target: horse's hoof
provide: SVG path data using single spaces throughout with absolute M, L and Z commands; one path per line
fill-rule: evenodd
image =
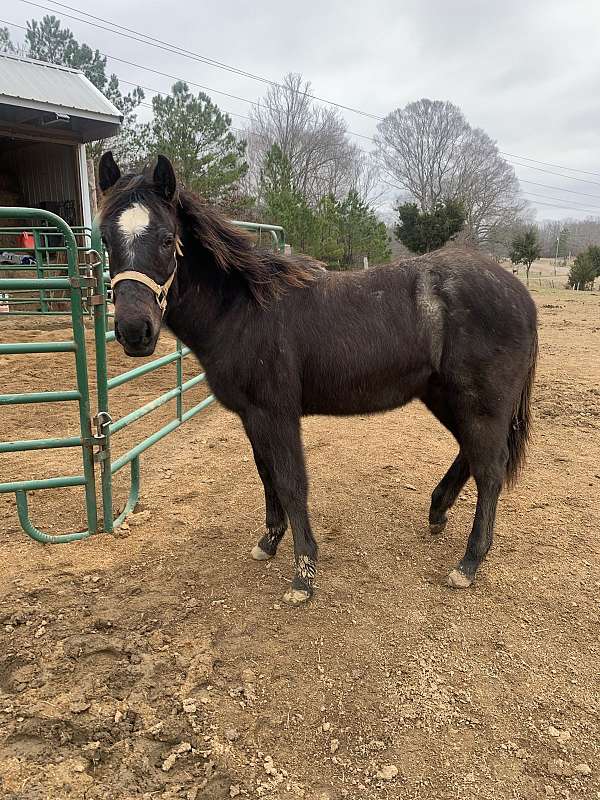
M 307 602 L 311 598 L 311 593 L 307 591 L 291 588 L 283 596 L 283 601 L 287 604 L 293 606 L 298 606 Z
M 462 589 L 467 588 L 471 585 L 473 581 L 463 573 L 457 569 L 453 569 L 448 576 L 447 582 L 450 587 L 455 588 L 460 588 Z
M 273 557 L 266 552 L 257 544 L 254 547 L 251 552 L 251 556 L 253 560 L 260 561 L 268 560 Z
M 439 523 L 430 523 L 429 525 L 430 533 L 433 535 L 438 535 L 442 533 L 445 529 L 448 521 L 446 521 Z

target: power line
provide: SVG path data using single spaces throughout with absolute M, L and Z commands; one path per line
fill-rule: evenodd
M 584 170 L 569 167 L 539 160 L 524 156 L 514 154 L 499 150 L 498 152 L 502 155 L 512 158 L 517 158 L 526 161 L 531 161 L 535 163 L 553 167 L 573 172 L 600 177 L 600 173 Z
M 512 165 L 554 175 L 562 178 L 585 183 L 596 185 L 600 186 L 600 182 L 596 181 L 593 181 L 576 177 L 567 175 L 538 167 L 533 166 L 525 164 L 518 164 L 515 162 L 509 161 Z
M 113 56 L 106 53 L 102 53 L 103 56 L 112 60 L 165 77 L 171 80 L 182 81 L 188 84 L 207 91 L 218 94 L 247 103 L 256 107 L 270 109 L 270 106 L 236 95 L 172 75 L 153 68 Z M 217 65 L 225 67 L 229 67 L 229 65 L 225 65 L 194 53 L 146 35 L 96 16 L 59 2 L 55 0 L 50 0 L 54 5 L 76 11 L 92 18 L 129 32 L 137 34 L 151 41 L 146 42 L 142 39 L 137 40 L 156 47 L 160 45 L 160 49 L 164 49 L 163 44 L 172 51 L 178 50 L 183 54 L 188 54 L 199 60 L 204 60 L 206 63 L 213 62 Z M 596 185 L 600 185 L 600 183 L 579 178 L 534 167 L 528 164 L 519 164 L 515 162 L 509 162 L 514 166 L 531 169 L 556 175 L 560 177 Z M 365 112 L 314 96 L 296 90 L 292 90 L 299 94 L 327 103 L 339 106 L 358 113 L 378 119 L 382 119 L 381 117 Z M 540 186 L 556 190 L 562 192 L 567 192 L 600 199 L 597 196 L 582 192 L 539 184 L 521 179 L 522 182 Z M 68 18 L 98 27 L 109 32 L 119 35 L 125 35 L 116 30 L 97 25 L 86 20 L 64 14 Z M 282 86 L 275 82 L 255 76 L 242 70 L 235 68 L 231 68 L 231 70 L 241 74 L 263 80 L 265 82 L 275 86 Z M 20 0 L 25 4 L 51 11 L 53 10 L 31 0 Z M 347 131 L 348 134 L 370 141 L 375 142 L 374 138 L 351 131 Z M 168 93 L 147 87 L 139 86 L 147 91 L 166 96 Z M 230 111 L 224 110 L 225 113 L 245 119 L 251 119 L 245 115 Z M 0 20 L 4 23 L 24 30 L 28 30 L 23 26 L 6 21 Z M 572 205 L 562 206 L 573 210 L 590 211 L 584 208 L 579 209 Z M 583 174 L 589 174 L 596 175 L 597 173 L 574 169 L 570 171 L 577 171 Z M 526 160 L 544 164 L 548 163 L 526 157 L 521 157 Z M 123 83 L 135 86 L 139 84 L 119 78 Z M 544 195 L 537 196 L 560 202 L 559 198 L 551 198 Z M 519 157 L 511 154 L 498 151 L 503 155 L 514 157 Z M 557 165 L 549 164 L 551 166 L 556 166 L 560 169 L 571 169 L 567 167 L 561 167 Z M 152 108 L 151 104 L 141 103 L 144 107 Z M 383 181 L 394 188 L 401 188 Z M 245 131 L 234 128 L 238 132 L 245 133 Z M 534 193 L 529 193 L 525 193 L 534 196 Z M 134 38 L 128 35 L 127 38 Z M 153 42 L 157 43 L 155 46 Z
M 195 52 L 149 36 L 133 29 L 129 29 L 98 17 L 76 8 L 50 0 L 56 5 L 74 10 L 78 13 L 106 22 L 110 27 L 79 17 L 68 14 L 61 11 L 62 16 L 120 36 L 141 43 L 203 63 L 274 87 L 285 88 L 280 83 L 202 55 Z M 370 118 L 380 120 L 384 118 L 374 114 L 299 90 L 291 90 L 296 94 Z M 57 9 L 29 0 L 19 0 L 24 4 L 52 12 L 57 12 Z
M 85 19 L 61 12 L 67 18 L 164 50 L 246 77 L 283 89 L 282 84 L 270 79 L 211 58 L 119 24 L 56 0 L 48 0 L 55 6 L 75 12 L 91 19 Z M 304 92 L 287 88 L 297 94 L 380 121 L 385 119 L 378 115 Z M 502 155 L 568 171 L 600 177 L 600 173 L 560 165 L 502 151 L 497 151 Z M 600 183 L 540 169 L 538 170 L 561 177 L 599 185 Z M 20 0 L 22 3 L 48 11 L 58 10 L 30 0 Z M 370 141 L 376 141 L 373 137 L 348 131 L 352 135 Z M 510 162 L 513 166 L 524 168 L 537 169 L 530 165 Z M 208 87 L 202 87 L 215 93 L 219 91 Z M 244 98 L 235 97 L 245 102 L 254 102 Z M 118 61 L 117 57 L 106 56 Z M 221 92 L 227 96 L 236 96 Z M 99 21 L 106 25 L 98 25 Z
M 587 212 L 591 214 L 596 213 L 592 209 L 577 207 L 569 204 L 563 205 L 559 205 L 539 200 L 532 201 L 534 205 L 541 205 L 559 209 L 564 209 L 581 212 Z M 381 181 L 390 187 L 399 191 L 406 192 L 407 190 L 382 178 Z M 557 198 L 549 198 L 544 195 L 540 195 L 548 200 L 558 200 L 558 203 L 562 202 Z M 524 192 L 523 194 L 532 194 L 530 193 Z M 598 207 L 598 211 L 600 211 L 600 207 Z M 596 215 L 600 217 L 600 214 Z
M 579 206 L 579 207 L 568 204 L 561 204 L 560 198 L 555 198 L 528 192 L 523 192 L 524 195 L 535 197 L 540 197 L 546 200 L 556 201 L 557 204 L 554 204 L 538 200 L 532 201 L 534 205 L 545 205 L 551 207 L 591 213 L 600 216 L 600 207 L 593 207 L 592 209 Z
M 564 198 L 549 196 L 545 194 L 535 193 L 537 192 L 522 191 L 522 194 L 529 196 L 542 198 L 543 199 L 558 202 L 563 202 Z M 572 200 L 566 200 L 567 204 L 574 207 L 577 206 L 588 207 L 584 202 L 580 202 Z M 600 206 L 589 206 L 592 208 L 596 209 L 600 211 Z
M 583 196 L 592 198 L 596 200 L 600 200 L 600 196 L 579 191 L 560 187 L 556 186 L 543 184 L 535 182 L 520 178 L 519 182 L 543 188 L 545 188 L 561 192 Z

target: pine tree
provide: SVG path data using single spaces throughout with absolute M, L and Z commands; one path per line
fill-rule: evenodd
M 523 263 L 526 268 L 526 275 L 527 285 L 529 285 L 529 274 L 532 263 L 541 256 L 541 246 L 536 229 L 532 227 L 525 231 L 515 236 L 511 244 L 510 257 L 513 264 Z
M 148 155 L 153 156 L 160 153 L 171 159 L 179 178 L 186 188 L 199 194 L 211 203 L 224 203 L 248 168 L 245 160 L 246 142 L 237 140 L 231 130 L 231 118 L 217 107 L 206 94 L 201 92 L 195 97 L 184 82 L 176 82 L 168 96 L 156 95 L 153 99 L 153 119 L 140 134 Z

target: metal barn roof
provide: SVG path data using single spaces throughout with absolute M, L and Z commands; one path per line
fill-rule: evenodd
M 0 125 L 19 126 L 60 133 L 81 142 L 90 141 L 115 135 L 122 120 L 121 113 L 87 78 L 81 71 L 0 52 Z

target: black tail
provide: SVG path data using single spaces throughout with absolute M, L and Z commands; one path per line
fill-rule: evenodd
M 506 484 L 510 486 L 514 485 L 524 464 L 531 427 L 531 394 L 534 381 L 538 351 L 538 341 L 537 330 L 535 330 L 531 348 L 529 368 L 521 394 L 513 415 L 507 441 L 509 454 L 506 473 Z

